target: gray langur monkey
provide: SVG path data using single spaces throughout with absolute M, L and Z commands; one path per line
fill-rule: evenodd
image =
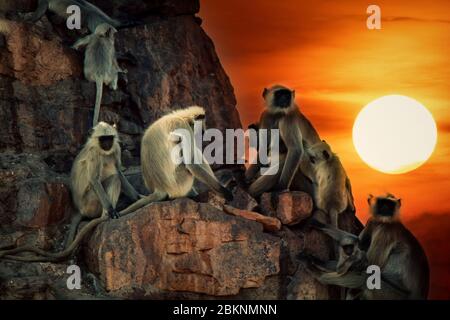
M 397 300 L 408 299 L 410 296 L 409 288 L 405 287 L 396 273 L 393 273 L 388 270 L 381 268 L 380 283 L 380 289 L 370 290 L 367 285 L 367 280 L 369 276 L 366 269 L 372 264 L 367 258 L 366 253 L 359 248 L 359 240 L 358 236 L 348 233 L 333 226 L 321 223 L 313 219 L 311 225 L 320 230 L 335 240 L 339 246 L 339 253 L 337 261 L 335 260 L 324 262 L 312 256 L 301 253 L 299 256 L 300 261 L 315 278 L 323 284 L 340 286 L 347 289 L 345 298 L 348 300 L 358 299 L 367 300 Z
M 121 215 L 132 212 L 152 202 L 161 201 L 167 198 L 171 199 L 176 198 L 184 197 L 195 191 L 193 188 L 194 179 L 197 179 L 216 192 L 223 195 L 228 200 L 232 200 L 233 194 L 218 181 L 208 163 L 199 150 L 195 145 L 193 126 L 195 121 L 204 121 L 205 117 L 205 112 L 203 108 L 196 106 L 192 106 L 187 108 L 174 111 L 162 117 L 149 126 L 145 132 L 141 144 L 141 165 L 143 177 L 145 184 L 148 189 L 154 191 L 149 195 L 141 199 L 124 210 L 120 212 Z M 180 163 L 174 162 L 172 151 L 179 145 L 180 141 L 176 133 L 180 129 L 185 131 L 188 136 L 186 137 L 190 150 L 190 155 L 188 161 L 184 160 Z M 201 163 L 195 163 L 194 155 L 196 152 Z
M 295 103 L 295 91 L 280 85 L 276 85 L 268 89 L 264 89 L 263 96 L 266 108 L 259 120 L 258 129 L 268 129 L 267 142 L 262 139 L 266 135 L 261 135 L 257 145 L 266 145 L 270 155 L 271 136 L 270 138 L 270 129 L 279 129 L 280 136 L 279 157 L 279 163 L 277 173 L 271 175 L 267 174 L 259 176 L 249 187 L 249 193 L 253 196 L 258 196 L 264 192 L 274 189 L 281 191 L 288 190 L 297 171 L 301 163 L 304 150 L 304 145 L 310 145 L 320 141 L 320 137 L 308 119 L 299 111 L 298 107 Z M 246 181 L 251 182 L 257 175 L 261 167 L 260 162 L 250 165 L 246 172 Z
M 100 110 L 103 91 L 103 84 L 107 85 L 113 90 L 117 90 L 118 76 L 118 72 L 126 73 L 127 71 L 120 68 L 117 61 L 115 48 L 114 35 L 117 31 L 114 27 L 106 23 L 104 23 L 97 26 L 94 33 L 78 40 L 73 46 L 74 49 L 78 49 L 82 47 L 86 46 L 84 62 L 84 74 L 87 80 L 96 83 L 96 97 L 93 120 L 93 127 L 97 124 L 99 117 Z
M 37 21 L 49 10 L 54 13 L 63 18 L 68 18 L 67 8 L 72 5 L 75 5 L 79 7 L 81 11 L 81 19 L 83 26 L 88 28 L 93 34 L 99 25 L 106 23 L 117 29 L 130 26 L 137 25 L 129 22 L 123 23 L 110 17 L 100 9 L 87 1 L 83 0 L 39 0 L 37 8 L 30 19 L 33 23 Z
M 407 299 L 426 299 L 428 295 L 429 285 L 429 264 L 425 253 L 421 245 L 412 233 L 404 226 L 400 220 L 400 214 L 401 200 L 390 194 L 386 194 L 388 195 L 375 197 L 369 195 L 368 202 L 370 207 L 371 217 L 359 237 L 362 249 L 367 252 L 367 258 L 370 264 L 378 265 L 383 270 L 390 273 L 395 274 L 400 278 L 403 285 L 410 293 Z
M 122 190 L 132 201 L 137 201 L 140 196 L 123 174 L 121 170 L 121 150 L 117 131 L 114 127 L 104 122 L 100 122 L 93 128 L 93 132 L 85 145 L 74 161 L 71 173 L 71 187 L 73 202 L 78 212 L 73 218 L 67 241 L 66 249 L 58 253 L 50 253 L 32 246 L 24 246 L 9 250 L 0 251 L 0 256 L 11 260 L 26 261 L 32 262 L 37 261 L 58 261 L 70 256 L 81 242 L 84 236 L 99 224 L 109 218 L 115 219 L 119 217 L 116 208 L 117 201 Z M 73 240 L 78 225 L 83 217 L 92 219 L 78 234 Z M 14 256 L 13 255 L 25 251 L 32 252 L 40 255 L 32 257 Z
M 335 228 L 339 228 L 339 215 L 349 208 L 354 212 L 355 211 L 351 189 L 350 182 L 338 156 L 332 152 L 331 148 L 324 140 L 306 148 L 306 152 L 313 169 L 313 179 L 315 204 L 318 209 L 328 214 L 332 224 Z

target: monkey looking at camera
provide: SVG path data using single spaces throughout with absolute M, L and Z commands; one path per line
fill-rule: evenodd
M 118 74 L 120 72 L 126 73 L 126 71 L 120 68 L 117 61 L 114 43 L 114 35 L 117 31 L 113 26 L 104 23 L 97 26 L 94 33 L 78 40 L 73 46 L 74 49 L 78 49 L 82 47 L 86 46 L 84 62 L 84 74 L 87 80 L 96 83 L 96 97 L 93 121 L 93 127 L 97 124 L 99 118 L 103 89 L 103 84 L 107 85 L 113 90 L 117 90 Z
M 228 200 L 232 200 L 233 196 L 231 192 L 220 184 L 206 160 L 194 144 L 194 130 L 193 132 L 194 121 L 204 121 L 205 117 L 205 112 L 203 108 L 197 106 L 193 106 L 188 108 L 174 111 L 162 117 L 151 124 L 144 134 L 141 145 L 141 164 L 143 177 L 146 187 L 154 192 L 150 195 L 141 199 L 120 213 L 125 214 L 132 212 L 152 202 L 175 198 L 184 197 L 195 191 L 193 188 L 194 179 L 197 179 L 216 192 L 223 195 Z M 172 153 L 173 151 L 181 141 L 177 138 L 176 131 L 181 129 L 186 131 L 190 152 L 189 160 L 179 163 L 173 162 Z M 195 163 L 194 158 L 196 152 L 201 163 Z
M 315 204 L 318 209 L 328 214 L 332 224 L 335 228 L 339 228 L 339 215 L 348 209 L 354 212 L 353 199 L 351 192 L 350 182 L 342 165 L 338 156 L 332 152 L 331 148 L 324 140 L 306 148 L 306 152 L 313 168 L 313 175 Z
M 123 23 L 110 17 L 100 9 L 87 1 L 83 0 L 39 0 L 37 8 L 30 19 L 33 23 L 37 21 L 49 10 L 54 13 L 63 18 L 68 18 L 70 14 L 66 12 L 69 6 L 75 5 L 79 7 L 81 11 L 81 16 L 82 26 L 88 28 L 93 34 L 99 25 L 106 23 L 117 29 L 137 25 L 137 23 L 129 23 L 131 22 Z
M 359 237 L 362 250 L 366 251 L 369 263 L 378 266 L 383 270 L 390 273 L 398 275 L 402 282 L 404 287 L 410 291 L 409 299 L 426 299 L 428 294 L 429 284 L 429 267 L 427 258 L 425 253 L 419 242 L 414 236 L 400 221 L 400 214 L 401 200 L 390 194 L 385 196 L 373 197 L 372 195 L 368 198 L 371 214 L 372 215 Z
M 372 264 L 368 260 L 365 252 L 359 248 L 359 240 L 358 236 L 352 234 L 336 228 L 330 225 L 323 224 L 313 219 L 311 225 L 327 234 L 336 241 L 339 247 L 339 251 L 338 260 L 324 262 L 310 255 L 303 254 L 299 255 L 300 261 L 315 278 L 320 282 L 327 285 L 336 285 L 347 289 L 345 298 L 348 300 L 358 299 L 367 300 L 395 300 L 408 299 L 410 295 L 410 291 L 404 286 L 397 274 L 391 273 L 387 270 L 381 268 L 380 281 L 380 289 L 370 290 L 367 286 L 367 280 L 369 276 L 366 269 Z
M 57 261 L 70 256 L 82 240 L 84 236 L 100 223 L 110 218 L 115 219 L 119 217 L 116 208 L 117 201 L 122 190 L 131 200 L 135 201 L 139 200 L 139 195 L 131 185 L 121 171 L 121 150 L 117 131 L 114 127 L 104 122 L 100 122 L 93 128 L 93 132 L 85 145 L 74 161 L 71 173 L 71 187 L 73 202 L 79 213 L 74 216 L 67 241 L 68 246 L 64 251 L 57 253 L 50 253 L 32 246 L 26 246 L 0 252 L 0 256 L 13 260 L 26 261 Z M 74 241 L 72 241 L 79 223 L 83 217 L 92 219 L 79 233 Z M 25 251 L 33 252 L 41 256 L 31 257 L 13 256 L 13 254 Z
M 272 175 L 261 175 L 249 186 L 249 193 L 254 196 L 258 196 L 264 192 L 274 189 L 281 191 L 289 189 L 293 179 L 301 163 L 304 150 L 304 145 L 311 145 L 320 141 L 320 137 L 312 125 L 308 120 L 299 110 L 295 102 L 295 91 L 280 85 L 276 85 L 268 89 L 264 89 L 263 96 L 265 103 L 266 109 L 262 114 L 257 128 L 268 130 L 267 141 L 260 140 L 258 144 L 266 145 L 270 149 L 271 140 L 270 133 L 270 129 L 279 129 L 280 135 L 280 147 L 279 149 L 280 157 L 279 169 L 277 173 Z M 250 182 L 256 177 L 261 167 L 260 163 L 256 163 L 249 166 L 246 172 L 246 180 Z M 308 166 L 306 162 L 305 171 Z M 261 139 L 265 135 L 260 135 Z

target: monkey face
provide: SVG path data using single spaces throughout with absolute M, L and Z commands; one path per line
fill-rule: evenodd
M 380 196 L 375 198 L 374 196 L 370 195 L 368 199 L 368 202 L 371 209 L 371 212 L 374 218 L 378 218 L 382 221 L 387 221 L 396 220 L 399 214 L 399 210 L 401 206 L 401 199 L 396 198 L 393 194 L 388 194 L 385 196 Z
M 342 249 L 345 254 L 345 255 L 349 256 L 353 255 L 355 247 L 353 244 L 346 244 L 348 245 L 344 245 L 343 244 Z
M 281 89 L 276 91 L 275 91 L 273 95 L 273 100 L 272 105 L 277 108 L 281 108 L 284 109 L 290 107 L 292 103 L 292 93 L 290 90 L 286 89 Z
M 295 98 L 295 91 L 281 85 L 276 85 L 268 89 L 266 87 L 263 92 L 263 97 L 266 104 L 266 108 L 272 112 L 277 113 L 283 113 L 287 112 L 296 105 L 293 103 Z
M 312 146 L 306 150 L 307 153 L 309 157 L 310 162 L 314 165 L 322 162 L 327 161 L 332 157 L 332 152 L 330 146 L 324 141 L 322 141 Z
M 115 136 L 111 135 L 107 135 L 109 136 L 101 136 L 97 139 L 99 139 L 99 144 L 102 150 L 106 151 L 110 151 L 114 144 L 114 142 Z
M 375 204 L 375 206 L 374 210 L 376 214 L 382 216 L 391 217 L 394 215 L 397 208 L 397 201 L 396 201 L 392 199 L 382 198 L 378 198 Z

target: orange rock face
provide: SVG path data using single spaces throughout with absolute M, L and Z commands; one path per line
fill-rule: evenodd
M 10 22 L 10 30 L 6 36 L 8 54 L 0 55 L 2 62 L 0 65 L 0 74 L 4 74 L 15 78 L 29 85 L 49 85 L 72 76 L 79 76 L 81 71 L 75 51 L 71 50 L 64 46 L 56 39 L 49 40 L 40 38 L 38 34 L 33 32 L 24 24 L 14 22 Z
M 262 224 L 265 230 L 270 231 L 277 231 L 281 229 L 281 223 L 278 219 L 262 215 L 256 212 L 245 210 L 238 209 L 227 205 L 224 206 L 224 210 L 226 213 L 233 214 L 231 215 L 242 217 L 249 220 L 256 221 Z
M 188 199 L 177 200 L 153 204 L 118 220 L 111 220 L 98 227 L 89 241 L 86 252 L 87 262 L 90 269 L 99 274 L 110 294 L 125 297 L 135 294 L 134 287 L 149 292 L 156 290 L 199 293 L 217 296 L 237 295 L 241 288 L 256 288 L 262 286 L 266 277 L 279 273 L 280 239 L 264 232 L 261 224 L 241 218 L 228 215 L 209 205 L 198 203 Z
M 261 208 L 264 214 L 278 218 L 282 223 L 282 224 L 291 226 L 296 224 L 311 216 L 313 207 L 313 202 L 311 197 L 307 193 L 299 191 L 293 191 L 291 192 L 285 192 L 274 196 L 270 193 L 264 193 L 261 197 Z

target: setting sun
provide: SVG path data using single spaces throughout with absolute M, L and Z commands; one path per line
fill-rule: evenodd
M 391 174 L 399 174 L 408 172 L 417 168 L 427 161 L 436 146 L 437 138 L 437 130 L 435 122 L 430 112 L 419 102 L 409 97 L 398 95 L 390 95 L 376 99 L 363 108 L 357 117 L 353 129 L 353 141 L 358 154 L 366 164 L 379 171 Z

